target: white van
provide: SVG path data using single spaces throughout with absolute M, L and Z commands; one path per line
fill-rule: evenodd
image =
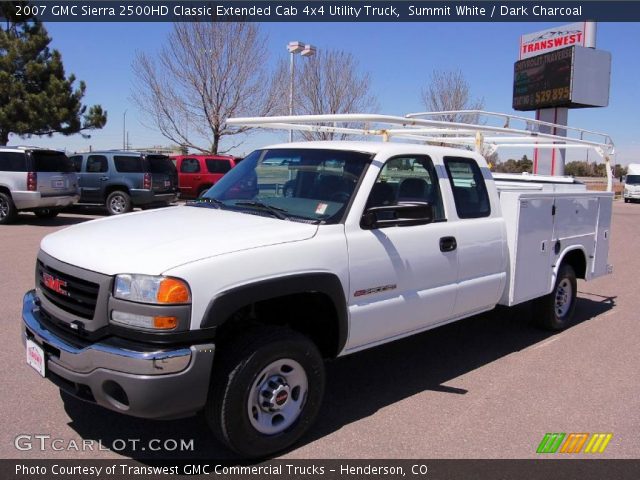
M 640 164 L 629 164 L 625 180 L 624 193 L 623 192 L 625 204 L 626 203 L 640 199 Z

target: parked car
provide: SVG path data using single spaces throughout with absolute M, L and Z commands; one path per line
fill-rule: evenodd
M 636 201 L 640 199 L 640 164 L 629 164 L 624 184 L 624 189 L 623 194 L 625 203 Z
M 78 201 L 78 181 L 72 164 L 63 152 L 33 147 L 0 147 L 0 224 L 6 224 L 14 220 L 19 211 L 33 211 L 37 216 L 47 218 L 55 217 L 61 209 Z
M 178 181 L 181 196 L 187 198 L 196 198 L 201 196 L 210 188 L 220 180 L 226 173 L 237 165 L 241 159 L 231 156 L 209 155 L 183 155 L 173 157 L 178 173 Z
M 176 169 L 168 156 L 127 151 L 95 151 L 70 156 L 79 177 L 80 197 L 79 203 L 105 205 L 110 214 L 114 215 L 129 212 L 135 207 L 147 208 L 154 206 L 166 206 L 175 201 L 178 193 L 178 181 Z

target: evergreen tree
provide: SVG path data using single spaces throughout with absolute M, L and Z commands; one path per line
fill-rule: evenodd
M 84 95 L 86 86 L 81 80 L 78 87 L 74 88 L 75 78 L 73 74 L 66 77 L 60 53 L 56 50 L 49 50 L 50 37 L 41 22 L 35 18 L 17 17 L 16 12 L 17 5 L 25 5 L 29 2 L 0 2 L 0 145 L 7 145 L 10 132 L 21 136 L 61 134 L 70 135 L 86 130 L 102 128 L 106 123 L 107 114 L 99 104 L 88 108 L 81 101 Z

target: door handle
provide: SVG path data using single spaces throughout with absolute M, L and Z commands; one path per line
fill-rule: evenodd
M 443 252 L 448 252 L 456 250 L 457 246 L 457 241 L 456 241 L 455 237 L 450 236 L 448 237 L 442 237 L 440 240 L 440 250 Z
M 103 177 L 101 177 L 100 180 L 102 181 L 106 181 L 110 178 L 105 176 Z

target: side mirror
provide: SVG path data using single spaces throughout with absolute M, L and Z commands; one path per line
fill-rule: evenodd
M 394 226 L 407 226 L 428 224 L 432 222 L 434 217 L 432 204 L 425 202 L 402 202 L 396 205 L 382 206 L 368 208 L 364 213 L 361 220 L 361 227 L 367 229 L 382 228 Z

